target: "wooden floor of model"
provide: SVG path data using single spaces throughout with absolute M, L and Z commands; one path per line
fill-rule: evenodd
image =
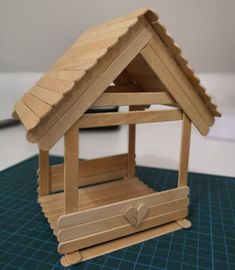
M 78 191 L 78 203 L 79 211 L 94 208 L 99 206 L 108 205 L 112 203 L 119 202 L 145 195 L 157 193 L 146 185 L 136 177 L 132 178 L 125 178 L 85 187 L 81 187 Z M 191 226 L 191 223 L 184 219 L 172 222 L 169 218 L 167 224 L 162 225 L 136 233 L 123 237 L 95 245 L 87 247 L 71 252 L 66 252 L 61 259 L 61 265 L 68 266 L 95 257 L 147 240 L 167 233 L 175 231 L 181 228 L 186 228 Z M 58 219 L 65 214 L 64 207 L 64 191 L 46 196 L 39 197 L 38 200 L 42 208 L 42 210 L 59 243 L 59 235 Z M 168 210 L 168 213 L 175 204 L 177 210 L 177 201 L 170 202 L 171 206 Z M 180 196 L 183 197 L 187 195 L 186 189 Z M 183 218 L 186 214 L 180 214 L 179 218 Z M 183 207 L 185 207 L 187 202 L 185 200 Z

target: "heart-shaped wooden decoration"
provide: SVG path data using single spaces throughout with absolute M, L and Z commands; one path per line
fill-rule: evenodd
M 124 214 L 124 216 L 130 224 L 134 227 L 139 227 L 144 218 L 147 216 L 148 212 L 148 207 L 143 204 L 140 204 L 136 209 L 133 207 L 131 207 L 127 208 Z

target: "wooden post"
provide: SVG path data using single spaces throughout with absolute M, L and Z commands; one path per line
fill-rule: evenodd
M 78 128 L 74 124 L 66 133 L 64 137 L 64 201 L 65 213 L 69 213 L 77 211 L 78 207 Z
M 179 171 L 178 180 L 178 187 L 186 186 L 187 185 L 188 169 L 189 156 L 190 144 L 191 126 L 191 122 L 189 118 L 184 114 L 183 113 L 182 128 L 181 142 L 180 157 Z
M 135 150 L 136 132 L 136 124 L 132 124 L 128 125 L 128 177 L 134 177 L 135 175 Z M 129 111 L 133 111 L 133 109 L 130 105 L 129 107 Z
M 44 151 L 40 149 L 39 150 L 39 170 L 40 188 L 40 196 L 47 195 L 49 194 L 50 190 L 50 186 L 49 169 L 49 155 L 48 151 Z

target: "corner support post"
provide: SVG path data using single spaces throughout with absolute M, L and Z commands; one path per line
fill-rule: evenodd
M 66 133 L 64 137 L 64 201 L 65 213 L 71 213 L 77 211 L 78 207 L 78 128 L 76 124 L 74 124 Z
M 49 153 L 48 151 L 44 151 L 40 149 L 39 150 L 39 177 L 40 193 L 39 191 L 40 196 L 48 195 L 50 192 L 50 179 L 49 162 Z
M 134 177 L 135 175 L 135 151 L 136 133 L 136 124 L 129 124 L 128 127 L 128 170 L 127 174 L 128 178 L 130 177 Z M 133 111 L 135 109 L 131 106 L 129 106 L 129 111 Z
M 189 118 L 184 114 L 183 113 L 182 128 L 181 142 L 180 157 L 179 169 L 178 180 L 178 187 L 187 186 L 188 171 L 189 155 L 190 146 L 191 128 L 191 122 Z

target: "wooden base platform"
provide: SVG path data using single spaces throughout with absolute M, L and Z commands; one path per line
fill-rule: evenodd
M 150 229 L 131 235 L 114 240 L 107 242 L 94 246 L 62 256 L 61 260 L 61 264 L 66 267 L 70 266 L 77 263 L 112 252 L 144 241 L 172 232 L 176 231 L 183 228 L 177 221 L 173 222 L 154 228 Z M 189 224 L 190 226 L 186 228 L 191 227 L 191 222 L 186 219 L 184 219 L 180 222 Z
M 126 178 L 95 185 L 91 186 L 85 187 L 80 188 L 78 192 L 78 209 L 81 210 L 92 208 L 116 202 L 133 198 L 144 195 L 150 194 L 154 192 L 154 191 L 137 178 L 133 177 L 134 178 Z M 57 221 L 59 217 L 65 214 L 64 209 L 64 192 L 39 197 L 38 200 L 42 208 L 42 210 L 50 225 L 54 233 L 57 237 L 58 228 Z
M 107 182 L 79 188 L 78 193 L 78 211 L 66 215 L 64 209 L 64 192 L 38 197 L 43 212 L 59 243 L 58 248 L 58 252 L 62 254 L 61 265 L 68 266 L 129 246 L 182 228 L 189 228 L 192 224 L 184 218 L 189 214 L 187 207 L 189 202 L 188 195 L 189 191 L 188 187 L 178 188 L 162 192 L 156 192 L 147 186 L 136 177 L 124 178 Z

